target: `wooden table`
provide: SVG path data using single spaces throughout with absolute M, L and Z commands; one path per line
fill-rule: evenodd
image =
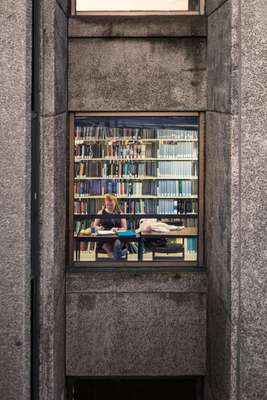
M 80 242 L 84 241 L 87 242 L 102 242 L 113 241 L 117 239 L 121 240 L 123 242 L 129 242 L 134 241 L 138 242 L 138 261 L 143 261 L 143 257 L 144 241 L 146 239 L 173 238 L 189 238 L 189 237 L 193 238 L 198 237 L 197 228 L 184 228 L 164 233 L 156 232 L 135 234 L 137 235 L 135 237 L 129 236 L 119 236 L 115 233 L 111 235 L 99 235 L 95 234 L 74 236 L 75 242 L 75 249 L 76 261 L 80 261 Z

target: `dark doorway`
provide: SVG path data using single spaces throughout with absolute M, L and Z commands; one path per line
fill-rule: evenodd
M 69 393 L 68 400 L 126 400 L 173 400 L 202 400 L 202 378 L 197 378 L 158 379 L 154 378 L 140 379 L 135 378 L 129 379 L 77 379 L 73 378 L 68 380 Z

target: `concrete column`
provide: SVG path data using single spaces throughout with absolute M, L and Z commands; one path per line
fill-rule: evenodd
M 266 67 L 266 44 L 267 6 L 265 1 L 221 0 L 207 1 L 208 24 L 208 93 L 207 138 L 207 263 L 209 270 L 208 333 L 208 378 L 209 398 L 215 400 L 239 400 L 262 399 L 266 397 L 266 347 L 267 343 L 266 330 L 266 246 L 266 201 L 266 140 L 264 133 L 266 122 Z
M 66 229 L 66 170 L 67 166 L 66 159 L 67 149 L 66 145 L 67 123 L 67 1 L 45 0 L 41 2 L 41 14 L 40 79 L 40 226 L 40 361 L 40 400 L 60 400 L 64 398 L 65 374 L 65 263 L 66 245 L 65 241 Z
M 0 300 L 1 307 L 0 324 L 0 368 L 1 372 L 0 383 L 1 398 L 7 400 L 30 400 L 30 323 L 31 319 L 30 310 L 30 214 L 31 194 L 30 190 L 31 178 L 31 20 L 31 0 L 1 0 L 0 5 L 0 43 L 1 63 L 0 86 L 0 143 L 1 186 L 0 193 Z

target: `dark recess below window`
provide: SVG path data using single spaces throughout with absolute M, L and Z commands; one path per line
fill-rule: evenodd
M 188 378 L 186 379 L 135 379 L 85 380 L 87 379 L 75 381 L 71 387 L 72 396 L 69 397 L 70 400 L 121 400 L 173 400 L 198 400 L 202 399 L 201 395 L 199 392 L 200 387 L 198 379 Z

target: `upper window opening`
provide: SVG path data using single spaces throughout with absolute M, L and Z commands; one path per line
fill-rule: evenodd
M 105 0 L 76 0 L 74 6 L 73 14 L 80 15 L 114 13 L 122 14 L 126 13 L 147 14 L 183 14 L 189 12 L 199 14 L 203 14 L 203 4 L 204 0 L 115 0 L 111 1 Z

